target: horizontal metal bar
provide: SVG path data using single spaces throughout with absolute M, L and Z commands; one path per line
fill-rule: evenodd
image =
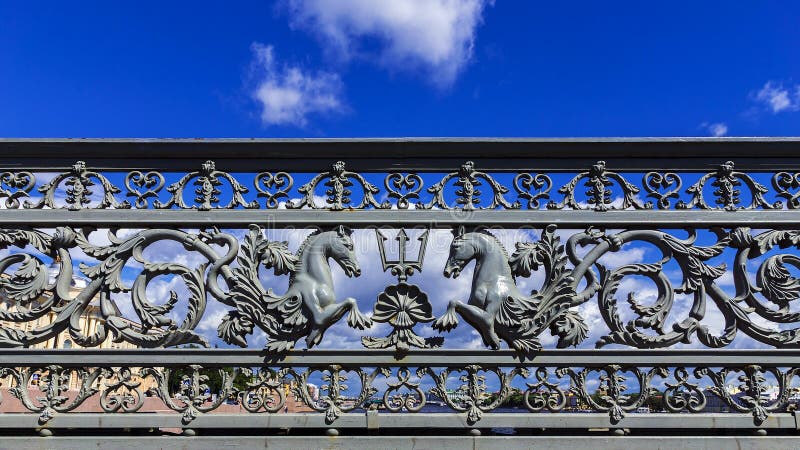
M 655 211 L 639 210 L 599 212 L 595 211 L 561 210 L 557 211 L 537 210 L 365 210 L 339 211 L 317 210 L 246 210 L 242 209 L 202 211 L 192 210 L 137 210 L 113 209 L 97 210 L 87 209 L 74 211 L 58 209 L 20 210 L 0 210 L 0 227 L 23 225 L 48 228 L 62 225 L 141 228 L 166 227 L 199 228 L 216 226 L 236 228 L 256 224 L 272 227 L 297 226 L 328 226 L 342 224 L 356 227 L 369 225 L 382 226 L 416 226 L 446 227 L 454 225 L 510 227 L 541 226 L 555 224 L 562 228 L 582 229 L 589 225 L 606 228 L 666 228 L 681 229 L 689 227 L 703 228 L 718 227 L 731 228 L 739 226 L 776 229 L 800 227 L 800 210 L 763 210 L 723 211 L 694 210 L 680 211 Z
M 320 434 L 295 436 L 221 435 L 188 437 L 182 436 L 73 435 L 36 438 L 17 436 L 4 437 L 4 444 L 16 450 L 37 450 L 55 448 L 62 450 L 83 450 L 88 448 L 181 450 L 194 449 L 244 449 L 295 450 L 320 449 L 417 450 L 421 449 L 458 450 L 468 449 L 477 450 L 520 450 L 539 449 L 562 450 L 632 449 L 641 450 L 734 449 L 783 450 L 800 448 L 800 436 L 747 436 L 669 435 L 665 433 L 652 434 L 645 436 L 612 436 L 605 432 L 599 431 L 586 435 L 553 436 L 549 435 L 515 436 L 495 435 L 479 436 L 459 435 L 378 436 L 360 435 L 331 437 Z
M 139 349 L 117 350 L 66 349 L 52 350 L 0 349 L 0 364 L 7 367 L 26 366 L 36 367 L 53 364 L 69 367 L 126 366 L 178 366 L 197 364 L 208 367 L 273 365 L 284 367 L 324 366 L 334 363 L 349 366 L 375 367 L 392 366 L 461 366 L 478 363 L 487 366 L 557 366 L 596 367 L 614 364 L 647 367 L 658 365 L 687 367 L 702 366 L 716 367 L 749 364 L 777 367 L 795 367 L 800 365 L 800 350 L 790 349 L 759 350 L 543 350 L 522 359 L 513 351 L 465 350 L 436 349 L 432 350 L 413 350 L 399 358 L 393 351 L 377 350 L 296 350 L 279 357 L 254 349 Z
M 611 423 L 608 413 L 529 413 L 521 409 L 521 413 L 484 413 L 480 421 L 473 425 L 469 424 L 465 413 L 377 413 L 378 419 L 370 418 L 373 424 L 377 422 L 380 428 L 448 428 L 453 429 L 476 428 L 542 428 L 555 429 L 596 428 L 681 429 L 795 429 L 794 417 L 787 413 L 770 414 L 762 424 L 755 426 L 752 415 L 733 413 L 713 413 L 679 414 L 658 413 L 628 414 L 617 423 Z M 366 413 L 349 413 L 341 415 L 333 424 L 326 423 L 324 414 L 314 413 L 251 413 L 233 414 L 213 413 L 201 414 L 188 425 L 182 423 L 181 415 L 173 413 L 142 413 L 123 414 L 87 413 L 58 413 L 47 423 L 46 428 L 177 428 L 218 429 L 316 428 L 367 429 L 367 417 Z M 8 414 L 0 414 L 0 428 L 30 428 L 39 427 L 39 414 Z
M 599 159 L 606 160 L 611 170 L 709 170 L 729 159 L 735 160 L 738 170 L 797 170 L 800 166 L 797 150 L 800 145 L 800 138 L 748 138 L 524 139 L 464 138 L 323 139 L 0 139 L 0 168 L 64 169 L 80 159 L 97 169 L 176 169 L 197 168 L 204 159 L 215 159 L 220 170 L 327 170 L 335 159 L 347 160 L 349 168 L 357 170 L 451 170 L 467 159 L 473 159 L 481 169 L 508 170 L 566 170 L 585 169 Z

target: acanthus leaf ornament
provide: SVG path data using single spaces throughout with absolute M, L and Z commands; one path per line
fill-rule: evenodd
M 243 185 L 230 173 L 218 170 L 214 161 L 209 160 L 203 163 L 200 170 L 188 173 L 176 182 L 169 185 L 166 190 L 172 195 L 167 202 L 156 200 L 153 206 L 158 209 L 168 209 L 175 206 L 181 209 L 196 209 L 205 211 L 215 209 L 229 209 L 240 207 L 250 209 L 259 208 L 258 201 L 247 202 L 242 195 L 250 191 Z M 221 188 L 224 184 L 222 180 L 227 181 L 231 198 L 226 204 L 221 203 Z M 193 191 L 194 196 L 188 204 L 184 197 L 184 191 L 191 183 L 195 187 Z
M 195 209 L 199 210 L 253 208 L 275 209 L 279 207 L 325 209 L 337 211 L 355 209 L 408 209 L 413 206 L 422 209 L 520 209 L 524 203 L 527 209 L 539 209 L 546 200 L 546 209 L 579 209 L 600 211 L 635 209 L 721 209 L 730 211 L 744 209 L 800 208 L 800 174 L 787 171 L 771 173 L 772 190 L 758 182 L 753 174 L 734 170 L 734 161 L 723 162 L 717 170 L 704 174 L 684 192 L 690 198 L 681 200 L 683 182 L 688 174 L 653 170 L 645 173 L 638 184 L 632 181 L 633 171 L 619 172 L 608 170 L 605 161 L 598 161 L 587 170 L 577 171 L 568 182 L 558 188 L 562 200 L 552 199 L 551 192 L 558 171 L 538 172 L 528 166 L 513 174 L 512 182 L 478 169 L 473 161 L 468 161 L 427 188 L 428 196 L 423 196 L 423 174 L 416 172 L 388 172 L 383 175 L 383 187 L 373 184 L 369 175 L 346 170 L 345 161 L 335 161 L 329 170 L 319 173 L 296 190 L 301 198 L 292 200 L 294 182 L 293 173 L 278 170 L 239 174 L 217 170 L 215 162 L 209 159 L 197 170 L 186 172 L 167 172 L 163 170 L 132 170 L 126 173 L 123 182 L 115 185 L 116 178 L 104 172 L 89 169 L 85 161 L 79 161 L 54 177 L 29 171 L 0 170 L 0 199 L 5 198 L 6 208 L 115 209 Z M 159 199 L 167 178 L 177 176 L 179 180 L 166 186 L 168 199 Z M 257 192 L 254 200 L 244 199 L 249 190 L 245 185 L 253 185 Z M 515 201 L 505 199 L 510 187 L 517 193 Z M 124 196 L 131 197 L 131 202 L 118 199 L 121 189 L 125 190 Z M 768 202 L 769 193 L 786 200 Z M 42 198 L 30 199 L 31 191 L 42 193 Z M 644 201 L 639 198 L 640 191 L 653 201 Z M 324 202 L 315 199 L 316 195 L 323 195 Z M 319 186 L 325 187 L 323 192 L 315 192 Z M 482 192 L 481 187 L 488 187 L 491 192 Z M 36 187 L 37 179 L 44 182 Z
M 455 172 L 448 173 L 438 182 L 426 190 L 434 196 L 429 203 L 419 203 L 417 207 L 423 209 L 439 208 L 444 209 L 452 209 L 445 200 L 445 190 L 451 180 L 455 179 L 456 207 L 467 210 L 478 209 L 495 209 L 501 207 L 507 209 L 519 209 L 521 205 L 517 202 L 512 203 L 505 199 L 504 194 L 508 193 L 509 189 L 498 182 L 488 173 L 477 170 L 473 161 L 467 161 Z M 492 191 L 492 202 L 486 206 L 481 206 L 481 198 L 482 192 L 477 188 L 483 185 L 485 181 Z
M 246 413 L 269 414 L 300 404 L 323 415 L 327 424 L 354 420 L 367 401 L 383 421 L 388 412 L 416 413 L 432 402 L 463 415 L 446 426 L 473 426 L 512 402 L 531 412 L 573 413 L 575 408 L 605 413 L 591 418 L 615 426 L 649 422 L 658 427 L 660 416 L 623 419 L 643 407 L 691 416 L 719 404 L 740 415 L 721 418 L 719 426 L 794 427 L 788 410 L 798 389 L 796 351 L 800 346 L 800 234 L 790 212 L 756 210 L 798 209 L 800 179 L 792 163 L 773 176 L 770 192 L 764 167 L 777 167 L 781 161 L 742 157 L 752 172 L 736 171 L 731 161 L 709 172 L 703 165 L 672 173 L 670 167 L 689 167 L 691 160 L 660 167 L 661 157 L 624 161 L 622 152 L 612 157 L 619 174 L 599 162 L 588 170 L 569 168 L 569 154 L 537 173 L 538 157 L 501 162 L 482 157 L 498 174 L 466 162 L 459 170 L 453 156 L 374 164 L 366 157 L 355 162 L 362 173 L 350 172 L 339 162 L 294 196 L 292 175 L 269 161 L 270 172 L 226 173 L 209 161 L 197 170 L 160 172 L 179 163 L 145 162 L 160 171 L 132 170 L 116 156 L 102 159 L 105 171 L 93 171 L 81 162 L 59 174 L 21 171 L 14 165 L 0 171 L 0 206 L 58 211 L 8 211 L 0 236 L 0 346 L 30 349 L 6 351 L 0 381 L 27 414 L 31 426 L 63 426 L 59 416 L 94 401 L 117 422 L 159 400 L 188 426 L 217 427 L 212 415 L 193 423 L 196 417 L 225 409 L 226 400 L 237 399 Z M 358 276 L 358 267 L 351 230 L 338 223 L 355 224 L 362 229 L 388 224 L 397 230 L 398 258 L 385 253 L 394 240 L 377 233 L 383 268 L 397 279 L 377 287 L 371 316 L 361 314 L 354 299 L 333 294 L 342 287 L 334 261 L 350 276 Z M 420 289 L 439 282 L 422 269 L 426 246 L 463 219 L 463 227 L 455 233 L 444 275 L 455 276 L 476 260 L 469 298 L 447 304 Z M 211 322 L 227 343 L 247 347 L 251 332 L 265 331 L 265 351 L 166 350 L 147 361 L 144 351 L 112 352 L 110 368 L 102 353 L 110 340 L 144 348 L 215 344 L 205 336 Z M 447 331 L 462 321 L 473 327 L 488 347 L 508 346 L 515 352 L 433 348 L 438 343 L 426 323 Z M 303 338 L 307 347 L 337 347 L 333 326 L 343 320 L 358 330 L 379 322 L 388 332 L 358 333 L 345 344 L 363 344 L 371 349 L 288 351 Z M 274 217 L 280 231 L 318 219 L 316 230 L 296 252 L 292 243 L 269 240 L 272 232 L 261 227 Z M 479 223 L 521 229 L 530 224 L 545 228 L 521 231 L 533 235 L 504 248 L 501 234 L 470 229 Z M 583 208 L 584 212 L 504 211 L 519 208 L 535 210 L 551 198 L 551 180 L 568 180 L 551 208 Z M 418 256 L 409 257 L 408 226 L 429 222 Z M 104 347 L 83 353 L 39 348 L 48 340 L 64 338 L 79 347 Z M 257 214 L 243 211 L 197 212 L 220 208 L 270 208 L 260 226 L 246 227 Z M 544 344 L 561 348 L 583 345 L 613 348 L 528 354 Z M 450 160 L 437 189 L 423 191 L 423 182 Z M 743 338 L 771 348 L 725 352 L 712 349 L 738 347 Z M 47 367 L 20 363 L 35 353 L 54 359 Z M 141 209 L 169 207 L 172 211 L 64 211 L 131 207 Z M 247 167 L 238 156 L 223 157 L 228 167 Z M 218 320 L 214 302 L 224 304 L 229 314 Z M 266 287 L 288 280 L 288 290 L 275 292 Z M 277 211 L 284 207 L 325 209 L 330 211 Z M 96 318 L 97 327 L 80 323 L 88 313 Z M 670 351 L 629 351 L 667 348 L 682 345 L 694 346 Z M 104 237 L 92 226 L 112 227 Z M 167 178 L 175 188 L 164 198 Z M 158 398 L 144 398 L 150 385 Z M 179 286 L 157 289 L 166 280 Z M 154 247 L 171 243 L 165 253 Z M 383 179 L 381 189 L 368 183 Z M 504 200 L 509 187 L 517 194 Z M 368 212 L 372 208 L 404 210 Z M 652 209 L 679 211 L 625 212 Z
M 694 374 L 698 377 L 709 377 L 714 384 L 708 388 L 736 412 L 750 413 L 756 426 L 760 425 L 766 420 L 770 413 L 783 410 L 788 403 L 791 389 L 789 387 L 793 378 L 797 373 L 797 367 L 784 372 L 774 368 L 765 368 L 755 364 L 751 364 L 735 369 L 726 367 L 716 370 L 706 367 L 697 369 Z M 769 388 L 765 374 L 771 373 L 778 383 L 778 395 L 775 399 L 765 395 Z M 736 387 L 740 394 L 736 396 L 732 395 L 728 386 L 729 374 L 738 372 L 742 374 L 735 378 L 740 383 Z
M 434 386 L 430 389 L 431 393 L 442 399 L 446 405 L 456 411 L 466 413 L 467 424 L 472 425 L 480 421 L 484 413 L 492 410 L 505 403 L 511 393 L 511 382 L 519 375 L 527 378 L 528 374 L 527 369 L 518 367 L 513 368 L 507 371 L 497 368 L 485 368 L 475 363 L 464 367 L 448 367 L 437 373 L 432 367 L 418 370 L 418 376 L 426 373 L 434 380 Z M 481 373 L 492 373 L 498 378 L 500 389 L 494 397 L 488 395 L 487 391 L 486 376 Z M 456 391 L 462 394 L 457 397 L 448 395 L 448 383 L 454 374 L 464 372 L 457 379 L 462 383 Z
M 8 392 L 19 400 L 23 409 L 37 414 L 37 425 L 44 426 L 57 415 L 74 411 L 98 393 L 100 406 L 105 413 L 127 414 L 141 411 L 145 395 L 142 385 L 147 382 L 151 387 L 147 395 L 154 395 L 167 408 L 180 413 L 183 426 L 192 425 L 194 419 L 220 409 L 227 399 L 238 398 L 247 413 L 274 413 L 285 409 L 292 391 L 292 401 L 325 415 L 326 424 L 333 424 L 344 414 L 370 404 L 389 413 L 419 413 L 431 401 L 463 415 L 469 426 L 479 424 L 485 414 L 494 412 L 518 394 L 522 394 L 522 406 L 531 412 L 568 413 L 577 406 L 582 412 L 605 412 L 611 425 L 619 424 L 629 413 L 644 407 L 665 410 L 670 413 L 709 413 L 705 408 L 711 395 L 734 412 L 751 414 L 752 426 L 759 427 L 772 415 L 785 412 L 798 390 L 794 382 L 800 369 L 739 363 L 716 368 L 713 361 L 696 367 L 691 374 L 681 365 L 632 366 L 611 362 L 597 366 L 554 367 L 533 361 L 500 366 L 482 363 L 442 363 L 420 366 L 413 372 L 407 361 L 375 369 L 331 364 L 305 368 L 293 367 L 273 368 L 269 366 L 218 368 L 192 364 L 136 369 L 127 365 L 117 368 L 64 367 L 57 365 L 41 367 L 0 367 L 0 379 L 10 381 Z M 527 388 L 520 391 L 513 382 L 521 379 Z M 69 386 L 76 382 L 79 390 L 70 392 Z M 319 390 L 311 381 L 322 380 Z M 424 386 L 431 386 L 426 396 Z
M 83 368 L 67 368 L 52 364 L 44 367 L 10 368 L 0 369 L 0 375 L 9 376 L 15 381 L 15 387 L 9 389 L 9 393 L 20 401 L 27 410 L 39 413 L 38 424 L 43 425 L 50 421 L 56 413 L 68 412 L 76 408 L 87 399 L 99 391 L 97 380 L 102 376 L 104 369 L 100 368 L 87 369 Z M 75 372 L 81 385 L 75 395 L 68 395 L 69 384 L 72 372 Z M 39 396 L 31 389 L 27 388 L 32 385 L 36 385 L 40 394 Z M 32 383 L 35 378 L 36 382 Z
M 589 170 L 579 173 L 557 191 L 563 195 L 563 200 L 558 203 L 554 201 L 548 202 L 547 209 L 560 209 L 569 208 L 578 210 L 583 209 L 591 209 L 596 211 L 623 210 L 630 208 L 639 209 L 652 209 L 652 203 L 643 203 L 635 196 L 640 192 L 639 188 L 628 181 L 619 173 L 607 170 L 605 161 L 598 161 Z M 586 205 L 582 205 L 575 196 L 580 180 L 584 180 L 586 200 Z M 621 202 L 618 206 L 613 205 L 615 199 L 611 196 L 615 193 L 611 188 L 616 184 L 620 188 Z
M 749 175 L 743 172 L 735 171 L 733 161 L 728 161 L 718 167 L 716 171 L 705 174 L 694 184 L 688 188 L 686 192 L 692 195 L 689 203 L 681 201 L 676 204 L 676 209 L 690 209 L 695 207 L 703 209 L 722 209 L 728 211 L 733 211 L 741 209 L 753 209 L 757 208 L 774 209 L 782 207 L 782 202 L 768 203 L 764 196 L 769 191 L 766 187 L 756 181 Z M 715 188 L 712 192 L 716 206 L 709 205 L 704 196 L 704 188 L 710 180 L 711 186 Z M 751 199 L 749 203 L 742 203 L 742 193 L 740 189 L 744 185 L 750 192 Z
M 235 370 L 231 373 L 221 369 L 205 369 L 201 365 L 191 364 L 184 370 L 177 370 L 170 368 L 157 369 L 148 367 L 141 370 L 142 375 L 153 377 L 157 383 L 156 387 L 151 390 L 168 408 L 182 414 L 181 420 L 184 425 L 188 425 L 201 414 L 212 411 L 220 406 L 234 390 L 233 383 L 239 372 Z M 216 370 L 222 382 L 221 390 L 213 397 L 208 383 L 210 378 L 206 371 Z
M 389 202 L 378 203 L 375 199 L 374 195 L 380 192 L 379 188 L 368 181 L 359 173 L 347 171 L 345 162 L 337 161 L 332 166 L 330 171 L 318 174 L 307 183 L 297 189 L 303 196 L 298 202 L 287 202 L 286 207 L 292 209 L 307 207 L 314 209 L 328 209 L 336 211 L 347 209 L 361 209 L 369 206 L 380 209 L 390 208 Z M 326 197 L 325 202 L 327 206 L 320 206 L 315 203 L 314 198 L 315 189 L 324 180 L 323 186 L 328 187 L 325 191 Z M 363 189 L 363 197 L 360 203 L 353 204 L 352 193 L 353 180 Z
M 649 370 L 632 367 L 625 367 L 618 364 L 610 364 L 599 368 L 585 368 L 581 370 L 565 367 L 560 368 L 555 372 L 559 377 L 568 376 L 571 382 L 570 390 L 593 410 L 607 412 L 611 423 L 616 424 L 622 420 L 628 412 L 635 410 L 643 405 L 653 393 L 651 387 L 653 378 L 657 376 L 663 378 L 667 377 L 667 371 L 662 367 L 656 367 Z M 629 377 L 624 376 L 626 372 L 630 372 L 636 382 L 634 386 L 639 388 L 637 396 L 626 394 L 630 389 L 628 385 Z M 593 374 L 598 382 L 595 396 L 589 393 L 589 377 Z
M 800 283 L 793 270 L 800 268 L 800 258 L 792 253 L 767 254 L 776 250 L 800 248 L 800 230 L 768 230 L 755 234 L 750 228 L 715 229 L 716 241 L 697 246 L 695 232 L 682 239 L 660 230 L 633 229 L 610 234 L 594 229 L 573 233 L 563 247 L 555 234 L 556 226 L 547 226 L 537 242 L 520 242 L 510 257 L 499 242 L 486 232 L 458 232 L 450 247 L 455 259 L 447 262 L 446 275 L 456 276 L 473 258 L 481 262 L 474 275 L 475 286 L 466 305 L 454 300 L 432 326 L 444 332 L 458 325 L 459 315 L 467 314 L 488 347 L 499 347 L 501 339 L 522 353 L 539 348 L 538 335 L 549 329 L 560 348 L 580 344 L 589 332 L 578 308 L 597 294 L 600 315 L 609 330 L 595 345 L 617 344 L 639 348 L 662 348 L 697 338 L 705 346 L 717 348 L 729 345 L 739 332 L 769 346 L 789 348 L 800 346 L 800 316 L 792 310 Z M 145 347 L 164 347 L 191 343 L 208 344 L 196 330 L 204 313 L 208 294 L 232 309 L 219 326 L 219 334 L 226 342 L 246 346 L 246 336 L 257 327 L 268 333 L 268 349 L 284 352 L 305 336 L 308 346 L 318 345 L 325 330 L 349 312 L 347 323 L 358 330 L 368 328 L 373 321 L 359 312 L 354 299 L 337 300 L 333 295 L 317 296 L 314 286 L 331 293 L 333 279 L 324 254 L 332 255 L 350 277 L 359 273 L 347 227 L 313 233 L 295 255 L 285 243 L 266 240 L 257 226 L 246 235 L 242 246 L 235 236 L 214 229 L 193 233 L 168 229 L 146 229 L 123 236 L 109 231 L 107 244 L 95 245 L 89 237 L 93 230 L 58 227 L 50 233 L 28 228 L 0 229 L 0 248 L 11 250 L 0 261 L 0 292 L 13 308 L 0 308 L 0 320 L 22 324 L 34 322 L 56 308 L 60 313 L 55 321 L 26 331 L 8 326 L 0 327 L 0 345 L 7 347 L 30 347 L 68 329 L 73 342 L 88 347 L 100 345 L 109 335 Z M 407 316 L 399 312 L 437 310 L 415 288 L 396 285 L 380 303 L 380 320 Z M 605 255 L 621 250 L 625 245 L 650 245 L 661 255 L 655 261 L 607 267 L 598 261 Z M 201 258 L 192 265 L 148 260 L 144 251 L 151 245 L 172 241 Z M 645 302 L 633 291 L 621 303 L 615 298 L 620 284 L 629 277 L 640 277 L 655 286 L 656 300 Z M 147 287 L 159 277 L 177 277 L 185 287 L 184 294 L 170 293 L 163 299 L 151 299 Z M 265 288 L 258 276 L 259 264 L 273 270 L 276 275 L 290 275 L 289 290 L 283 296 Z M 103 325 L 88 333 L 72 324 L 92 303 L 99 305 Z M 527 277 L 541 267 L 545 273 L 542 287 L 526 295 L 516 286 L 516 277 Z M 716 336 L 703 322 L 710 301 L 722 312 L 724 327 Z M 666 320 L 676 309 L 678 293 L 687 296 L 691 304 L 687 312 L 669 327 Z M 386 268 L 399 267 L 396 276 L 408 276 L 417 262 L 407 257 L 387 262 Z M 737 286 L 733 297 L 720 287 L 719 278 L 731 271 Z M 75 291 L 70 285 L 79 272 L 88 278 L 86 286 Z M 71 251 L 79 248 L 89 259 L 75 267 Z M 122 315 L 119 301 L 129 301 L 136 320 Z M 669 264 L 677 264 L 679 279 L 674 280 L 663 269 Z M 732 264 L 719 264 L 727 248 L 735 252 Z M 394 322 L 410 333 L 415 325 L 405 319 Z M 138 263 L 138 275 L 123 275 L 123 269 Z M 622 307 L 631 309 L 634 320 L 623 320 Z M 416 324 L 425 322 L 430 316 L 415 312 Z M 752 276 L 746 269 L 750 260 L 758 264 Z M 180 322 L 174 315 L 178 310 L 186 313 Z M 500 295 L 499 285 L 511 296 Z M 437 342 L 419 335 L 428 344 Z
M 346 403 L 344 392 L 348 390 L 349 386 L 343 383 L 349 380 L 347 373 L 349 369 L 337 364 L 327 366 L 311 368 L 301 372 L 291 369 L 287 372 L 292 374 L 297 382 L 294 391 L 297 397 L 303 400 L 306 405 L 317 411 L 325 413 L 325 421 L 329 424 L 333 423 L 343 414 L 351 411 L 360 406 L 378 390 L 373 387 L 374 378 L 381 372 L 378 368 L 371 371 L 359 368 L 355 371 L 360 385 L 358 393 L 354 401 Z M 321 396 L 315 401 L 309 390 L 309 378 L 315 372 L 319 372 L 324 383 L 319 388 L 327 393 Z
M 114 195 L 121 192 L 119 188 L 114 185 L 101 173 L 88 169 L 84 161 L 77 161 L 68 172 L 58 174 L 48 182 L 40 186 L 37 191 L 44 196 L 36 204 L 26 200 L 23 206 L 30 209 L 53 208 L 59 208 L 56 202 L 56 192 L 63 183 L 65 187 L 63 199 L 66 204 L 63 208 L 74 210 L 87 208 L 94 201 L 92 197 L 95 193 L 91 188 L 99 183 L 102 190 L 102 196 L 93 208 L 98 209 L 112 208 L 127 209 L 131 206 L 128 201 L 118 202 Z

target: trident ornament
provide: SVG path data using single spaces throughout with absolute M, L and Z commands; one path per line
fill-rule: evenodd
M 402 227 L 395 238 L 399 243 L 399 251 L 397 260 L 389 260 L 386 256 L 386 242 L 388 238 L 376 229 L 376 236 L 384 271 L 391 269 L 391 273 L 399 279 L 397 284 L 389 286 L 380 293 L 374 306 L 372 320 L 378 323 L 388 323 L 393 329 L 387 337 L 362 336 L 362 343 L 366 348 L 375 349 L 395 348 L 397 354 L 405 354 L 411 347 L 424 348 L 432 348 L 442 346 L 443 337 L 420 337 L 414 330 L 415 325 L 433 321 L 432 309 L 427 296 L 418 286 L 405 283 L 409 276 L 413 275 L 415 270 L 421 271 L 423 263 L 429 230 L 425 230 L 419 238 L 420 250 L 415 260 L 406 259 L 406 247 L 409 237 Z
M 376 229 L 376 236 L 381 259 L 384 271 L 391 269 L 391 273 L 398 278 L 399 283 L 407 281 L 408 277 L 413 274 L 415 270 L 420 271 L 422 270 L 425 252 L 429 231 L 427 229 L 417 238 L 420 242 L 420 249 L 416 260 L 412 260 L 406 259 L 406 245 L 409 239 L 404 229 L 402 227 L 395 239 L 399 242 L 398 258 L 395 260 L 388 260 L 386 254 L 386 242 L 388 238 L 382 234 L 380 230 Z
M 422 263 L 425 258 L 425 249 L 428 245 L 428 229 L 416 239 L 420 242 L 419 247 L 419 252 L 416 260 L 406 259 L 406 244 L 408 241 L 408 236 L 405 229 L 401 228 L 395 239 L 400 243 L 396 260 L 391 260 L 386 258 L 386 243 L 389 239 L 378 229 L 375 230 L 375 235 L 378 239 L 378 249 L 381 253 L 381 260 L 384 272 L 392 268 L 392 275 L 397 276 L 397 281 L 402 282 L 407 281 L 409 276 L 414 274 L 414 270 L 422 272 Z

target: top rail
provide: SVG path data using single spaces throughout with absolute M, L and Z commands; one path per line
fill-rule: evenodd
M 326 139 L 0 139 L 0 168 L 59 169 L 70 166 L 77 160 L 84 160 L 97 170 L 165 170 L 195 167 L 206 159 L 214 159 L 222 169 L 232 171 L 267 170 L 293 170 L 318 171 L 327 169 L 335 159 L 347 159 L 349 168 L 361 171 L 403 170 L 432 171 L 453 169 L 453 161 L 474 160 L 482 169 L 502 171 L 526 169 L 561 171 L 586 167 L 601 158 L 617 169 L 642 170 L 688 170 L 705 171 L 717 166 L 726 159 L 734 159 L 741 170 L 791 170 L 800 168 L 800 137 L 760 138 L 660 138 L 512 139 L 474 138 Z

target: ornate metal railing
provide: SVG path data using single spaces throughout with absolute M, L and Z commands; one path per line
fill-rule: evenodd
M 110 141 L 0 141 L 0 328 L 1 428 L 37 427 L 316 428 L 721 428 L 796 429 L 800 362 L 800 251 L 800 158 L 795 140 L 554 140 Z M 107 349 L 112 340 L 138 349 Z M 66 341 L 81 349 L 51 349 Z

